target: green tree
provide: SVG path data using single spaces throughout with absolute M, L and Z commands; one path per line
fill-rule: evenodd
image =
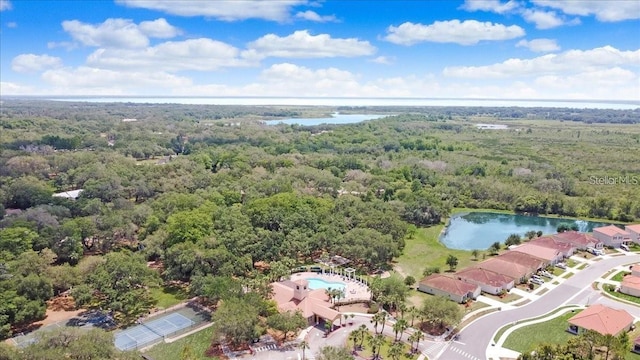
M 434 274 L 440 273 L 440 267 L 436 266 L 432 266 L 425 268 L 422 275 L 426 277 L 431 275 Z
M 424 339 L 425 337 L 424 333 L 420 330 L 416 330 L 411 336 L 410 334 L 409 340 L 411 344 L 412 348 L 412 352 L 417 352 L 418 350 L 420 341 Z M 413 347 L 414 342 L 415 343 L 415 347 Z
M 206 275 L 208 276 L 197 276 L 193 277 L 190 289 L 192 295 L 199 296 L 203 298 L 215 307 L 220 300 L 224 300 L 241 297 L 244 293 L 242 285 L 238 280 L 228 277 Z
M 310 344 L 306 341 L 304 340 L 300 342 L 299 346 L 302 351 L 302 360 L 306 360 L 306 350 L 310 348 L 309 345 Z
M 373 354 L 372 358 L 375 359 L 379 359 L 380 357 L 380 351 L 382 347 L 386 342 L 386 338 L 381 334 L 377 334 L 373 336 L 369 336 L 368 341 L 368 343 L 371 348 L 372 354 Z
M 400 342 L 394 342 L 389 348 L 387 354 L 392 360 L 399 360 L 402 356 L 404 352 L 404 347 L 402 343 Z
M 446 260 L 446 264 L 448 265 L 451 272 L 455 271 L 456 268 L 458 264 L 458 260 L 456 256 L 449 254 Z
M 474 259 L 475 260 L 477 261 L 479 257 L 480 251 L 476 249 L 473 249 L 471 253 Z
M 302 316 L 301 312 L 297 311 L 295 312 L 288 311 L 284 312 L 278 313 L 267 318 L 267 325 L 270 327 L 283 333 L 283 342 L 286 342 L 290 332 L 294 332 L 300 329 L 305 327 L 307 324 L 307 320 Z
M 393 330 L 395 334 L 394 341 L 400 341 L 402 340 L 402 336 L 404 332 L 409 326 L 407 321 L 403 319 L 400 319 L 393 324 Z
M 245 298 L 235 298 L 221 303 L 216 312 L 213 313 L 212 318 L 215 336 L 223 338 L 235 345 L 246 344 L 258 335 L 256 331 L 259 321 L 259 311 L 255 308 Z
M 416 279 L 413 276 L 409 275 L 406 277 L 405 278 L 404 282 L 407 286 L 411 287 L 416 283 Z
M 498 254 L 501 248 L 501 246 L 500 242 L 493 242 L 488 249 L 489 253 L 490 253 L 493 255 L 494 255 Z
M 31 249 L 33 243 L 38 237 L 37 233 L 25 227 L 10 227 L 8 228 L 0 229 L 0 257 L 6 257 L 10 255 L 8 260 L 10 260 L 24 252 Z M 7 255 L 1 254 L 6 251 Z
M 506 239 L 505 244 L 505 246 L 510 247 L 508 246 L 514 245 L 518 245 L 521 243 L 521 239 L 520 235 L 516 234 L 512 234 Z
M 98 265 L 95 270 L 88 278 L 88 283 L 95 291 L 93 295 L 102 309 L 114 311 L 118 320 L 126 324 L 132 322 L 148 311 L 152 304 L 149 287 L 158 285 L 159 277 L 157 273 L 146 266 L 146 262 L 139 256 L 126 252 L 116 252 L 105 255 L 105 262 Z
M 424 299 L 423 304 L 422 303 L 421 314 L 426 322 L 427 321 L 441 330 L 445 329 L 447 327 L 454 327 L 458 325 L 463 316 L 463 312 L 457 304 L 442 296 L 435 296 Z
M 168 248 L 177 243 L 188 242 L 194 243 L 210 235 L 212 232 L 213 223 L 212 214 L 207 212 L 206 206 L 205 208 L 187 211 L 178 212 L 168 216 L 166 228 L 167 234 L 166 246 Z

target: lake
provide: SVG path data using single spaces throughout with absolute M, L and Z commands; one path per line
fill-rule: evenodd
M 266 124 L 271 125 L 285 124 L 290 125 L 295 124 L 307 126 L 313 126 L 323 124 L 347 124 L 358 123 L 364 121 L 377 119 L 391 115 L 362 114 L 346 114 L 334 113 L 331 117 L 319 118 L 294 118 L 264 121 Z
M 571 219 L 552 218 L 512 214 L 504 214 L 485 212 L 469 212 L 452 216 L 448 226 L 440 237 L 440 241 L 449 248 L 454 249 L 471 250 L 475 249 L 482 250 L 486 249 L 492 244 L 497 241 L 504 243 L 508 236 L 515 233 L 522 236 L 530 230 L 541 231 L 545 234 L 555 234 L 558 226 L 563 223 L 577 224 L 580 232 L 591 232 L 594 227 L 609 225 L 609 223 L 605 223 Z

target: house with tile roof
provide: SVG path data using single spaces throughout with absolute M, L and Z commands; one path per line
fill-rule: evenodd
M 585 250 L 590 247 L 597 249 L 601 249 L 603 246 L 602 241 L 598 240 L 593 236 L 589 234 L 575 231 L 566 231 L 558 234 L 550 235 L 556 240 L 562 242 L 568 243 L 575 247 L 576 249 L 581 250 Z
M 573 255 L 579 248 L 569 242 L 565 242 L 558 239 L 553 236 L 541 236 L 543 237 L 534 238 L 527 243 L 532 244 L 537 244 L 535 245 L 551 248 L 561 252 L 563 257 L 567 258 Z
M 459 303 L 463 303 L 468 300 L 477 298 L 481 293 L 481 288 L 477 285 L 468 283 L 455 278 L 440 274 L 433 274 L 419 281 L 418 290 L 429 294 L 447 297 L 448 298 Z
M 626 244 L 631 242 L 631 235 L 626 231 L 614 225 L 608 225 L 610 226 L 599 227 L 593 229 L 593 236 L 597 239 L 601 241 L 606 246 L 614 247 L 615 248 L 619 248 L 621 244 Z
M 271 284 L 273 291 L 272 299 L 277 303 L 280 312 L 293 311 L 300 311 L 304 318 L 306 318 L 310 325 L 318 324 L 322 320 L 333 323 L 337 320 L 341 320 L 341 313 L 333 308 L 333 305 L 330 300 L 324 289 L 320 289 L 312 290 L 308 288 L 308 280 L 300 279 L 295 281 L 288 280 L 279 282 L 275 282 Z
M 594 304 L 569 319 L 569 327 L 568 331 L 574 334 L 579 334 L 587 330 L 591 330 L 599 333 L 603 335 L 611 335 L 616 336 L 625 331 L 629 331 L 633 325 L 634 317 L 624 310 L 611 308 L 600 304 Z
M 544 260 L 546 264 L 554 265 L 560 262 L 564 259 L 563 253 L 556 248 L 543 246 L 528 242 L 520 245 L 516 247 L 511 250 L 512 251 L 518 252 L 530 255 L 537 258 Z
M 640 354 L 640 337 L 636 338 L 633 344 L 632 352 L 634 352 L 638 354 Z
M 640 224 L 636 224 L 632 225 L 626 225 L 625 227 L 625 231 L 629 234 L 631 241 L 640 244 Z
M 640 264 L 635 264 L 631 266 L 630 265 L 630 270 L 632 275 L 636 276 L 640 276 Z
M 513 251 L 508 251 L 495 257 L 496 258 L 510 261 L 526 267 L 530 270 L 531 273 L 534 273 L 541 269 L 543 269 L 550 264 L 545 260 L 526 253 Z
M 620 288 L 620 292 L 626 294 L 637 297 L 640 297 L 640 276 L 637 276 L 630 274 L 625 276 L 621 282 Z
M 529 266 L 523 265 L 510 258 L 499 256 L 484 261 L 478 264 L 476 267 L 514 278 L 516 283 L 523 283 L 530 277 L 538 270 Z M 517 254 L 527 255 L 525 254 L 513 252 Z M 512 253 L 510 251 L 504 254 Z
M 465 282 L 475 285 L 480 286 L 482 292 L 497 295 L 504 291 L 508 291 L 514 287 L 515 279 L 512 277 L 501 274 L 485 269 L 475 267 L 471 267 L 460 271 L 456 273 L 456 278 Z

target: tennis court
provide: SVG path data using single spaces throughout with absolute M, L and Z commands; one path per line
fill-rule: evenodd
M 161 341 L 165 338 L 201 323 L 205 320 L 200 314 L 189 308 L 183 308 L 176 311 L 140 324 L 117 333 L 114 335 L 116 347 L 121 350 L 130 350 L 145 347 Z

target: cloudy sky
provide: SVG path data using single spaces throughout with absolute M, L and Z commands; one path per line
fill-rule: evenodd
M 640 0 L 579 1 L 543 0 L 392 1 L 304 0 L 221 1 L 163 0 L 68 1 L 0 0 L 0 95 L 106 95 L 185 96 L 390 97 L 640 100 Z

